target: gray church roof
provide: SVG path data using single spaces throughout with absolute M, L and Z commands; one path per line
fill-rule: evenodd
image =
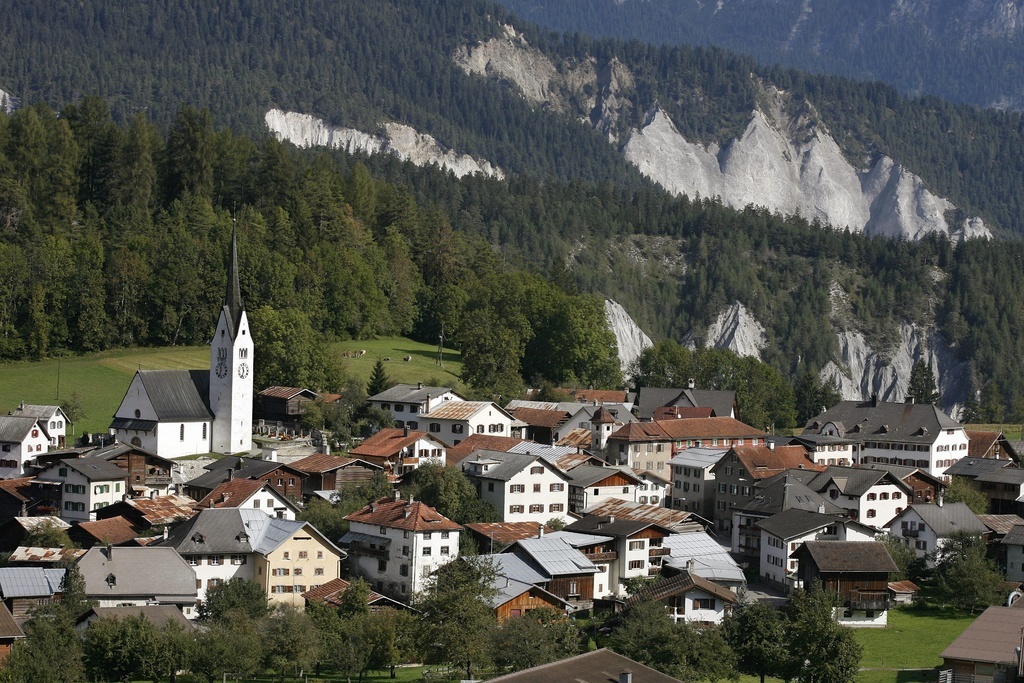
M 213 415 L 209 406 L 209 370 L 139 370 L 138 374 L 142 381 L 149 399 L 160 421 L 198 421 L 211 420 Z

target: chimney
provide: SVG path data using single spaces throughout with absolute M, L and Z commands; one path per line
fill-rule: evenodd
M 943 496 L 941 492 L 937 495 L 936 500 L 936 504 L 940 507 L 944 506 L 943 505 Z
M 878 403 L 878 394 L 874 392 L 871 396 L 871 399 L 872 407 L 877 407 Z
M 633 683 L 633 675 L 632 671 L 628 669 L 623 669 L 619 674 L 618 679 L 618 683 Z
M 608 522 L 609 524 L 613 524 L 615 522 L 615 518 L 613 515 L 608 517 Z
M 407 505 L 411 505 L 413 502 L 413 496 L 410 492 L 408 499 Z
M 393 501 L 397 501 L 401 499 L 401 492 L 397 489 L 396 488 L 393 492 Z
M 692 390 L 693 389 L 695 388 L 695 379 L 693 378 L 689 378 L 688 381 L 688 389 Z
M 538 523 L 538 533 L 537 538 L 543 538 L 544 536 L 544 524 L 540 523 L 539 525 Z
M 689 558 L 687 562 L 687 571 L 689 572 L 693 572 L 695 568 L 695 561 L 693 558 Z
M 227 479 L 227 481 L 232 481 L 233 479 L 233 468 L 229 468 L 227 474 L 228 474 Z
M 410 433 L 410 429 L 407 425 L 403 429 L 403 437 L 408 437 Z
M 915 397 L 912 395 L 907 395 L 905 401 L 908 404 L 913 405 L 915 402 Z
M 767 445 L 770 451 L 774 451 L 775 449 L 775 442 L 773 441 L 769 441 L 768 440 Z
M 110 543 L 106 543 L 106 552 L 107 560 L 110 561 L 112 560 L 112 547 L 113 547 Z
M 423 384 L 422 382 L 418 382 L 417 387 L 418 390 L 422 390 L 423 388 Z
M 825 514 L 825 506 L 824 502 L 820 502 L 822 503 L 819 503 L 818 508 L 817 510 L 819 514 Z
M 167 524 L 166 526 L 165 524 L 162 530 L 162 536 L 164 541 L 166 541 L 168 537 L 169 533 Z

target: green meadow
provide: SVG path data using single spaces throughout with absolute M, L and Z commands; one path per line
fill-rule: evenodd
M 84 416 L 75 426 L 75 432 L 105 432 L 137 369 L 181 369 L 209 367 L 209 347 L 132 348 L 33 362 L 27 361 L 0 365 L 0 415 L 12 410 L 21 402 L 40 404 L 57 404 L 74 394 L 81 404 Z M 384 359 L 388 375 L 395 382 L 420 382 L 458 387 L 461 362 L 457 351 L 445 349 L 440 366 L 437 362 L 437 347 L 398 337 L 369 340 L 340 342 L 332 345 L 350 376 L 366 383 L 377 359 Z M 366 352 L 356 357 L 358 351 Z

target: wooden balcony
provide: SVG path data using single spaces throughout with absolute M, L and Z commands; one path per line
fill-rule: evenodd
M 887 592 L 877 591 L 853 591 L 850 596 L 850 609 L 857 610 L 872 610 L 883 611 L 889 609 L 889 597 Z
M 607 551 L 605 552 L 600 552 L 584 553 L 586 558 L 593 562 L 609 562 L 617 559 L 617 551 Z
M 902 536 L 907 537 L 918 538 L 919 534 L 919 530 L 913 529 L 901 529 Z
M 671 554 L 671 549 L 663 547 L 650 547 L 649 550 L 649 557 L 667 556 Z
M 386 560 L 390 559 L 390 552 L 388 548 L 372 548 L 367 545 L 359 543 L 354 543 L 350 545 L 349 549 L 352 554 L 356 555 L 372 557 L 383 560 Z

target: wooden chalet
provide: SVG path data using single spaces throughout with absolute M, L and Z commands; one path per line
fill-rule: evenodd
M 358 485 L 368 483 L 376 472 L 383 472 L 383 466 L 360 459 L 318 453 L 290 463 L 291 467 L 308 475 L 302 482 L 302 490 L 304 497 L 313 496 L 315 491 L 336 491 L 347 485 Z
M 306 404 L 319 398 L 317 393 L 308 389 L 295 387 L 273 386 L 258 393 L 259 418 L 269 422 L 294 423 L 300 420 Z
M 889 585 L 890 574 L 899 571 L 885 545 L 876 541 L 806 541 L 793 553 L 798 561 L 798 572 L 804 588 L 809 590 L 817 586 L 829 593 L 838 595 L 841 605 L 838 616 L 839 622 L 849 626 L 865 626 L 884 627 L 887 622 L 887 614 L 890 606 Z

